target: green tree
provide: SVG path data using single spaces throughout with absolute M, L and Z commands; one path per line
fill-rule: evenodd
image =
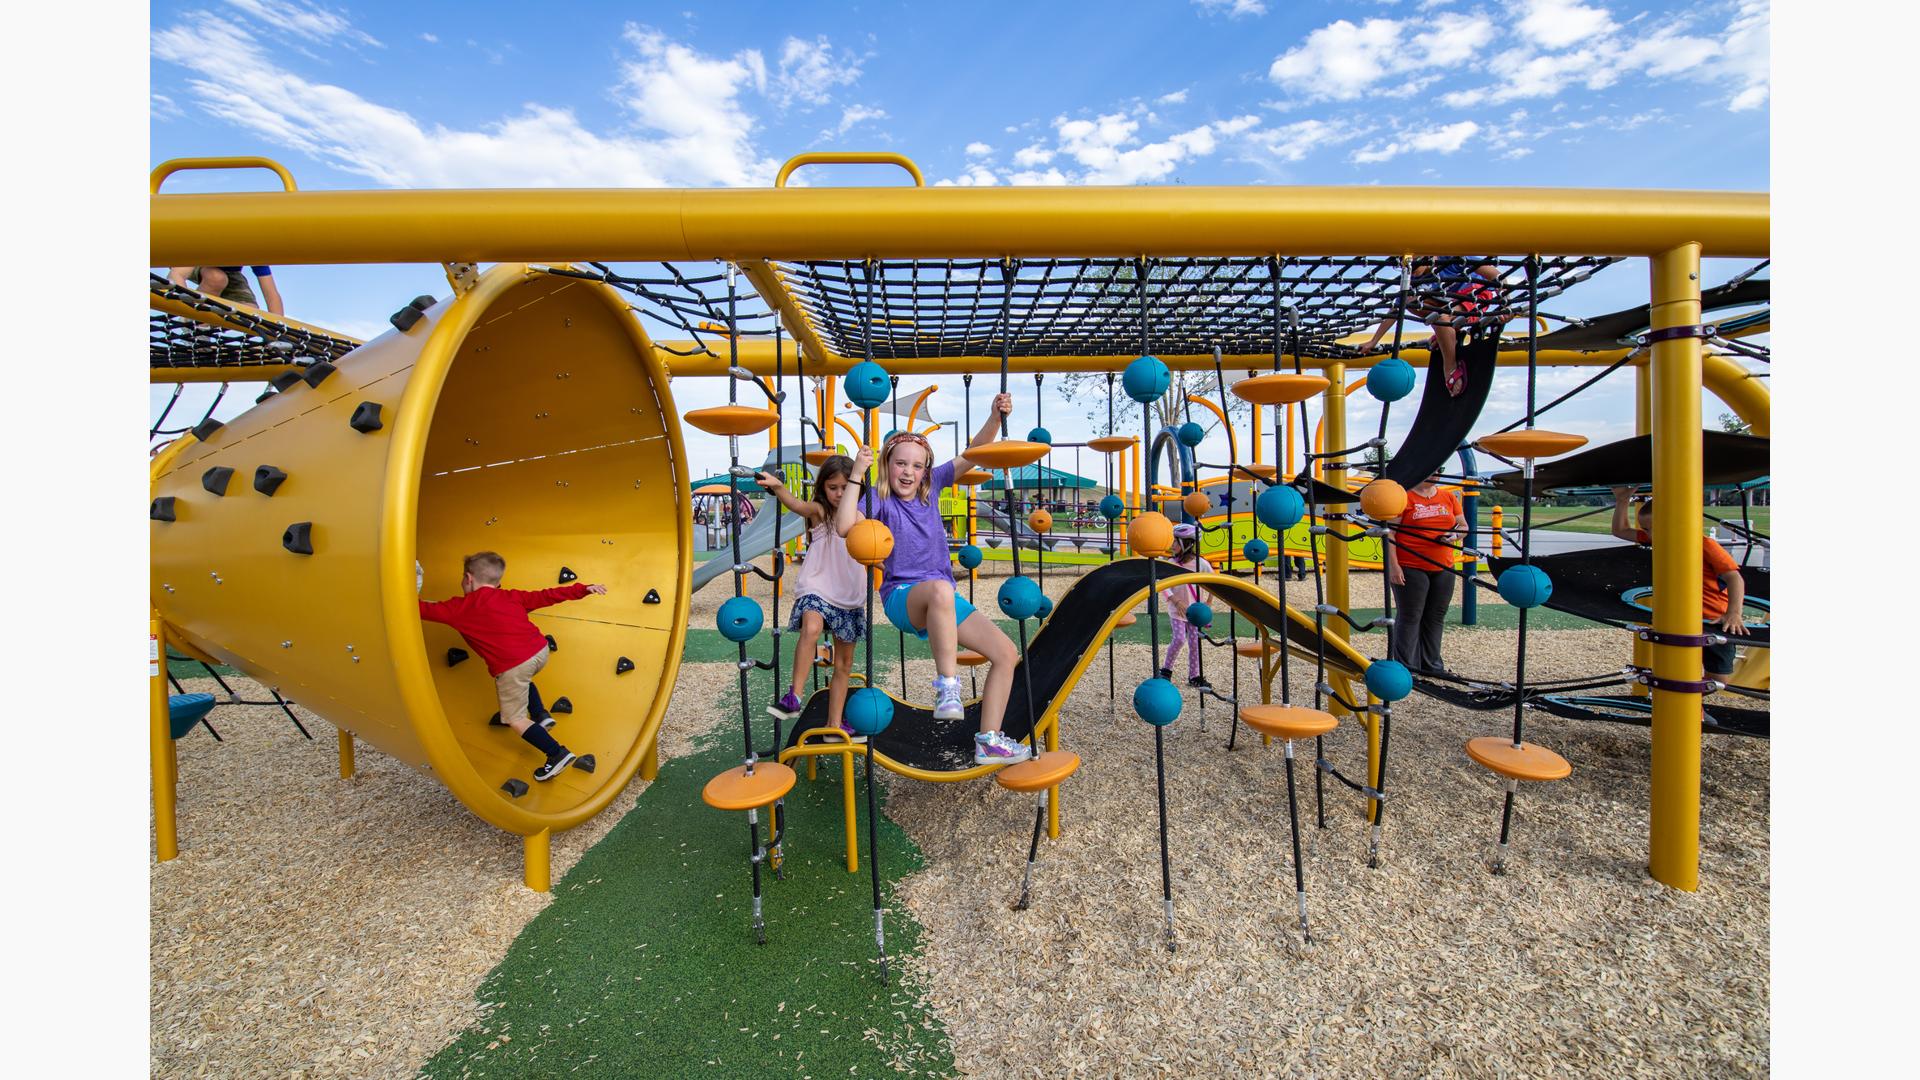
M 1745 420 L 1730 412 L 1724 412 L 1719 415 L 1718 420 L 1723 431 L 1731 433 L 1747 435 L 1752 433 L 1750 426 Z

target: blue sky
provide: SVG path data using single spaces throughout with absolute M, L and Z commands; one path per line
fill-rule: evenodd
M 889 149 L 913 156 L 935 184 L 1405 184 L 1768 189 L 1769 9 L 1749 0 L 1641 6 L 1577 0 L 1400 0 L 1393 2 L 1202 0 L 1128 4 L 559 4 L 322 5 L 291 0 L 206 0 L 152 6 L 151 157 L 262 153 L 287 163 L 304 188 L 765 185 L 786 157 L 808 149 Z M 277 271 L 292 316 L 369 337 L 401 299 L 447 289 L 439 267 L 284 267 Z M 1630 380 L 1621 376 L 1561 411 L 1556 422 L 1605 439 L 1631 432 Z M 1626 262 L 1554 305 L 1579 316 L 1645 301 L 1645 264 Z M 169 191 L 257 188 L 266 174 L 182 174 Z M 885 170 L 820 169 L 813 183 L 895 183 Z M 1504 380 L 1487 414 L 1495 428 L 1519 406 L 1518 380 Z M 1049 401 L 1059 438 L 1075 437 L 1079 408 Z M 675 392 L 695 405 L 725 390 L 681 382 Z M 1547 372 L 1543 394 L 1573 386 L 1582 374 Z M 1745 266 L 1709 265 L 1708 285 Z M 254 397 L 236 388 L 232 409 Z

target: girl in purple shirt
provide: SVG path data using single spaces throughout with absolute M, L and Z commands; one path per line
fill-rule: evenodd
M 962 644 L 987 658 L 991 664 L 981 700 L 980 731 L 975 737 L 976 764 L 1011 764 L 1030 757 L 1030 748 L 1005 736 L 1001 730 L 1018 654 L 1008 636 L 989 618 L 956 593 L 946 532 L 938 509 L 940 493 L 971 465 L 963 454 L 935 468 L 929 443 L 920 435 L 900 431 L 886 441 L 881 453 L 878 490 L 867 490 L 859 500 L 841 499 L 834 523 L 842 537 L 864 516 L 880 521 L 891 531 L 895 545 L 883 568 L 880 597 L 887 617 L 900 629 L 929 642 L 936 667 L 934 717 L 950 720 L 965 716 L 955 659 Z M 969 446 L 992 441 L 1000 431 L 1003 414 L 1011 409 L 1011 394 L 996 395 L 989 416 Z M 872 464 L 872 449 L 863 447 L 853 461 L 854 474 L 865 479 Z

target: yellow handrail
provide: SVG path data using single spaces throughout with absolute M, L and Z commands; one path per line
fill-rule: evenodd
M 165 180 L 175 173 L 183 171 L 252 168 L 262 168 L 273 172 L 281 179 L 285 192 L 296 192 L 298 188 L 293 176 L 285 166 L 271 159 L 257 156 L 229 156 L 223 157 L 189 158 L 170 159 L 157 166 L 150 175 L 150 194 L 158 194 Z
M 790 175 L 800 167 L 811 164 L 892 164 L 901 167 L 911 175 L 916 187 L 926 188 L 924 176 L 919 167 L 909 158 L 902 154 L 889 152 L 809 152 L 796 155 L 785 162 L 777 174 L 774 184 L 774 188 L 784 188 Z

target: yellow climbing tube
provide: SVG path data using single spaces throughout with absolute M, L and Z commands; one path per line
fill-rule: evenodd
M 652 752 L 675 678 L 688 616 L 691 546 L 686 456 L 665 370 L 638 323 L 611 288 L 506 264 L 487 272 L 471 290 L 431 307 L 410 329 L 390 332 L 351 352 L 318 385 L 296 384 L 198 441 L 191 436 L 155 461 L 152 495 L 172 502 L 151 523 L 152 599 L 170 641 L 240 669 L 374 747 L 434 776 L 479 818 L 527 839 L 528 885 L 544 886 L 549 834 L 580 824 L 608 805 Z M 506 559 L 508 587 L 553 587 L 566 567 L 582 582 L 606 584 L 610 593 L 535 611 L 531 617 L 559 646 L 537 682 L 547 702 L 569 699 L 557 733 L 574 752 L 596 756 L 596 772 L 569 770 L 545 784 L 529 780 L 540 757 L 508 729 L 487 723 L 498 707 L 493 680 L 478 655 L 450 664 L 449 649 L 467 648 L 452 628 L 421 622 L 416 601 L 458 594 L 464 554 L 494 549 Z M 256 471 L 269 467 L 285 475 L 269 495 L 256 487 Z M 502 790 L 509 778 L 530 781 L 521 797 Z M 302 522 L 311 554 L 296 553 Z M 425 585 L 416 593 L 416 560 Z

